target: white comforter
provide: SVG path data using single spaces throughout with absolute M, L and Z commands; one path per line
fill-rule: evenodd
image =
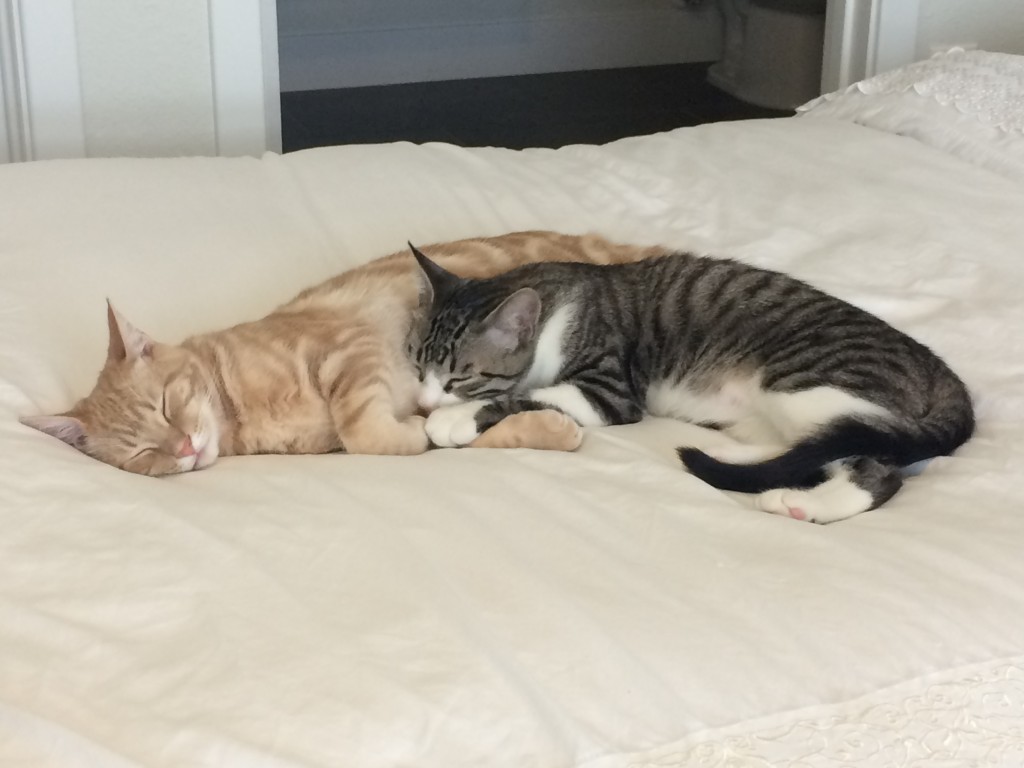
M 0 765 L 9 768 L 160 766 L 528 768 L 722 765 L 797 766 L 882 765 L 1024 764 L 1024 302 L 1024 186 L 906 138 L 823 118 L 710 125 L 596 147 L 519 151 L 404 144 L 324 149 L 257 159 L 89 160 L 0 167 Z M 112 469 L 20 424 L 17 415 L 64 409 L 89 388 L 105 352 L 105 296 L 148 333 L 165 340 L 259 316 L 309 283 L 404 245 L 544 227 L 726 255 L 789 272 L 878 313 L 946 356 L 977 396 L 978 435 L 953 457 L 935 460 L 884 508 L 825 528 L 758 512 L 684 474 L 670 449 L 691 439 L 693 428 L 665 420 L 591 431 L 578 454 L 445 449 L 409 459 L 348 456 L 230 458 L 202 472 L 157 481 Z

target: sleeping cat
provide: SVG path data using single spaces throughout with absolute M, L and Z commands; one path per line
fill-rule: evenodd
M 929 349 L 872 315 L 789 276 L 732 261 L 677 253 L 625 265 L 530 264 L 491 279 L 471 280 L 456 277 L 413 248 L 420 265 L 425 316 L 413 354 L 421 381 L 420 404 L 430 410 L 426 432 L 437 446 L 463 446 L 508 415 L 556 407 L 584 426 L 632 423 L 649 412 L 722 429 L 744 443 L 710 454 L 689 447 L 677 451 L 690 473 L 720 489 L 759 494 L 756 504 L 763 510 L 823 524 L 882 505 L 901 487 L 904 466 L 955 450 L 973 434 L 972 402 L 961 380 Z
M 162 475 L 204 468 L 223 455 L 262 453 L 322 453 L 340 450 L 366 454 L 417 454 L 429 447 L 422 419 L 416 414 L 416 377 L 404 347 L 418 296 L 415 261 L 406 251 L 377 260 L 311 288 L 262 319 L 187 339 L 176 345 L 157 343 L 108 306 L 109 341 L 107 359 L 92 392 L 63 415 L 23 417 L 22 422 L 59 438 L 96 459 L 138 474 Z M 608 263 L 635 261 L 659 250 L 617 245 L 597 236 L 571 236 L 548 232 L 520 232 L 497 237 L 465 240 L 429 247 L 430 254 L 459 274 L 483 278 L 531 261 L 554 260 Z M 504 422 L 474 443 L 482 447 L 529 447 L 573 451 L 582 439 L 579 426 L 559 412 L 550 411 Z

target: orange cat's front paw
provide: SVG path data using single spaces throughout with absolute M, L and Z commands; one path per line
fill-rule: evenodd
M 578 423 L 564 413 L 553 410 L 542 410 L 518 413 L 507 417 L 470 443 L 470 447 L 491 448 L 528 448 L 541 450 L 574 451 L 580 446 L 583 438 L 583 430 Z
M 366 426 L 360 429 L 358 433 L 349 435 L 343 440 L 346 452 L 352 454 L 389 455 L 419 455 L 427 450 L 429 443 L 424 426 L 426 420 L 418 416 L 411 416 L 403 421 L 393 421 Z

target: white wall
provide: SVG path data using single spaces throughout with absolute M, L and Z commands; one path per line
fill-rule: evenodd
M 603 68 L 716 60 L 722 51 L 720 17 L 711 0 L 695 11 L 682 11 L 677 0 L 376 0 L 278 0 L 281 88 L 286 91 Z
M 917 58 L 926 58 L 932 54 L 934 48 L 945 48 L 955 44 L 972 44 L 981 49 L 1007 53 L 1024 54 L 1024 0 L 920 0 L 917 40 Z

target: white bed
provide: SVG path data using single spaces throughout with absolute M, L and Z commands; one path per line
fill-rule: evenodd
M 245 768 L 680 768 L 684 766 L 1022 766 L 1024 759 L 1024 180 L 998 152 L 1021 153 L 1024 139 L 1015 124 L 992 126 L 921 89 L 901 92 L 911 119 L 940 104 L 939 135 L 873 126 L 855 104 L 872 91 L 868 86 L 824 101 L 804 117 L 702 126 L 595 147 L 516 151 L 403 144 L 328 148 L 258 159 L 84 160 L 0 166 L 0 764 L 6 768 L 122 768 L 126 766 L 241 766 Z M 17 416 L 64 409 L 89 389 L 106 350 L 105 296 L 155 338 L 169 340 L 259 316 L 310 283 L 403 246 L 532 228 L 577 232 L 730 256 L 792 273 L 883 316 L 933 347 L 965 378 L 976 398 L 979 431 L 955 456 L 935 460 L 884 508 L 824 527 L 760 513 L 684 474 L 672 452 L 694 428 L 664 420 L 591 431 L 577 454 L 444 449 L 409 458 L 345 456 L 229 458 L 205 471 L 156 480 L 112 469 L 18 423 Z M 980 163 L 941 139 L 968 122 L 997 131 L 1000 145 Z M 1024 79 L 1006 62 L 1015 119 L 1024 120 Z

